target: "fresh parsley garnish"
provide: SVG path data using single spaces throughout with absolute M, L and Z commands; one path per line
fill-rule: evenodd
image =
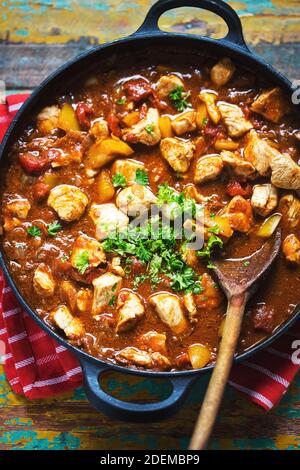
M 246 261 L 242 264 L 244 264 L 245 267 L 246 265 L 246 267 L 250 265 L 250 261 Z
M 151 135 L 153 133 L 154 129 L 154 124 L 150 124 L 146 125 L 145 129 L 147 133 Z
M 137 290 L 138 286 L 145 281 L 148 277 L 148 275 L 145 274 L 136 276 L 135 277 L 133 281 L 133 290 Z
M 149 179 L 147 173 L 142 169 L 137 169 L 135 178 L 135 182 L 140 185 L 145 186 L 147 186 L 149 183 Z
M 62 228 L 61 224 L 57 221 L 54 222 L 49 224 L 48 223 L 47 230 L 48 234 L 53 237 L 57 235 L 57 234 Z
M 204 249 L 197 252 L 197 255 L 201 257 L 206 257 L 210 258 L 215 247 L 217 247 L 217 246 L 221 248 L 223 247 L 223 242 L 221 238 L 214 234 L 209 237 L 209 238 L 205 248 Z
M 208 124 L 208 119 L 207 118 L 203 118 L 202 123 L 202 125 L 206 126 L 207 122 Z
M 75 267 L 77 268 L 80 274 L 84 274 L 88 268 L 89 266 L 89 252 L 86 250 L 79 252 L 76 256 L 74 262 Z
M 41 236 L 42 233 L 40 229 L 36 226 L 33 225 L 27 229 L 27 233 L 32 237 L 37 237 Z
M 114 295 L 113 295 L 108 303 L 109 306 L 112 307 L 114 306 L 116 300 L 116 296 Z
M 124 105 L 126 102 L 126 98 L 124 97 L 122 97 L 118 99 L 117 102 L 118 105 Z
M 190 107 L 190 103 L 187 100 L 190 94 L 188 92 L 184 92 L 182 86 L 178 86 L 173 90 L 169 93 L 169 98 L 173 103 L 174 107 L 180 112 L 184 111 L 186 108 Z
M 61 262 L 64 263 L 70 258 L 65 254 L 64 254 L 61 259 Z
M 209 233 L 218 234 L 220 233 L 220 228 L 218 224 L 216 224 L 212 227 L 208 228 L 208 231 Z
M 216 267 L 210 260 L 207 265 L 207 268 L 210 269 L 216 269 Z
M 112 182 L 114 187 L 125 187 L 127 183 L 125 176 L 120 173 L 116 173 L 112 178 Z

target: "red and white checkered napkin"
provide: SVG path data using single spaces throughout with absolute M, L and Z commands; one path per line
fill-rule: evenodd
M 43 331 L 29 315 L 21 309 L 11 290 L 6 284 L 0 270 L 0 356 L 1 354 L 1 339 L 5 349 L 5 362 L 4 366 L 8 381 L 15 392 L 24 395 L 29 399 L 44 398 L 75 388 L 82 383 L 82 373 L 77 360 L 67 349 L 57 343 Z M 234 366 L 230 378 L 230 384 L 254 402 L 266 410 L 269 410 L 278 403 L 287 390 L 300 366 L 293 364 L 291 357 L 294 351 L 293 344 L 300 336 L 300 320 L 294 326 L 271 345 L 242 363 Z M 7 106 L 0 107 L 0 135 L 3 135 L 6 128 L 14 115 L 28 95 L 14 95 L 7 98 Z

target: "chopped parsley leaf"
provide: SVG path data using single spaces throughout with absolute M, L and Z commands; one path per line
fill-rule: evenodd
M 142 275 L 137 276 L 134 278 L 133 285 L 133 289 L 136 290 L 137 290 L 138 286 L 145 281 L 148 277 L 148 276 L 144 274 Z
M 61 224 L 57 221 L 50 223 L 47 227 L 47 231 L 50 236 L 56 236 L 57 234 L 62 228 Z
M 216 267 L 210 260 L 207 265 L 207 268 L 210 269 L 215 269 Z
M 37 237 L 41 236 L 42 233 L 40 229 L 36 226 L 33 225 L 27 229 L 27 233 L 32 237 Z
M 108 303 L 109 306 L 112 307 L 114 306 L 116 300 L 116 296 L 114 295 L 113 295 Z
M 121 98 L 117 100 L 117 104 L 120 105 L 124 105 L 126 102 L 126 98 L 125 97 L 121 97 Z
M 250 261 L 246 261 L 242 264 L 244 264 L 245 267 L 246 265 L 246 267 L 250 265 Z
M 202 123 L 205 127 L 208 122 L 208 119 L 207 118 L 203 118 Z
M 202 250 L 197 252 L 197 255 L 201 257 L 206 257 L 210 258 L 213 251 L 216 246 L 219 246 L 221 249 L 223 246 L 223 242 L 221 238 L 214 234 L 209 237 L 209 238 L 205 248 Z
M 114 187 L 119 187 L 117 186 L 124 187 L 125 187 L 127 183 L 125 176 L 120 173 L 116 173 L 112 178 L 112 182 Z
M 74 262 L 75 267 L 77 268 L 80 274 L 84 274 L 88 268 L 89 266 L 89 253 L 87 250 L 83 250 L 76 255 Z
M 138 184 L 143 186 L 147 186 L 149 183 L 149 181 L 147 173 L 142 169 L 137 169 L 135 178 L 135 182 Z
M 209 228 L 208 231 L 209 233 L 218 234 L 219 234 L 220 230 L 220 228 L 218 224 L 214 225 L 214 226 Z
M 190 107 L 190 103 L 188 103 L 187 98 L 189 97 L 189 93 L 188 92 L 184 92 L 182 86 L 178 86 L 173 90 L 169 93 L 169 98 L 173 103 L 174 107 L 180 112 L 184 111 L 186 108 Z
M 149 124 L 147 125 L 146 125 L 145 129 L 147 133 L 151 135 L 153 133 L 155 126 L 154 128 L 154 124 Z

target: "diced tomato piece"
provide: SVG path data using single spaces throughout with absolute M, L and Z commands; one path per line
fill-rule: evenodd
M 48 194 L 50 190 L 50 186 L 40 181 L 37 181 L 33 186 L 33 196 L 35 200 L 40 200 L 46 197 Z
M 251 310 L 250 311 L 250 315 L 252 316 L 254 327 L 256 330 L 260 330 L 265 332 L 268 333 L 272 333 L 273 330 L 275 326 L 274 319 L 274 317 L 275 313 L 273 308 L 264 304 L 260 304 L 262 305 L 258 305 Z
M 129 295 L 129 291 L 124 291 L 120 293 L 119 298 L 121 302 L 125 302 L 128 299 Z
M 143 79 L 135 79 L 127 82 L 123 85 L 123 89 L 130 100 L 136 102 L 140 101 L 144 99 L 150 95 L 152 95 L 153 91 L 151 87 L 151 85 L 147 80 Z
M 22 166 L 27 172 L 32 173 L 37 173 L 45 169 L 50 164 L 50 160 L 48 156 L 44 152 L 40 153 L 36 152 L 27 152 L 29 153 L 24 153 L 19 155 L 20 162 Z
M 131 264 L 132 272 L 135 273 L 140 273 L 144 268 L 144 266 L 142 262 L 136 258 L 133 258 L 132 261 L 132 266 Z
M 121 135 L 120 121 L 117 116 L 113 113 L 109 113 L 107 117 L 108 126 L 110 130 L 115 136 L 120 137 Z
M 72 270 L 72 266 L 70 261 L 68 260 L 63 259 L 65 258 L 59 259 L 58 258 L 54 260 L 53 266 L 53 270 L 55 274 L 59 276 L 71 271 Z
M 231 180 L 227 185 L 226 192 L 232 197 L 239 195 L 242 196 L 250 197 L 252 193 L 252 187 L 250 184 L 246 184 L 244 187 L 239 181 L 235 180 Z
M 83 102 L 79 102 L 76 108 L 76 109 L 75 113 L 81 128 L 85 130 L 89 129 L 90 127 L 90 120 L 88 116 L 92 114 L 92 112 L 93 112 L 91 108 L 88 104 Z
M 217 138 L 221 138 L 223 131 L 221 127 L 219 126 L 214 126 L 213 124 L 209 123 L 204 127 L 204 135 L 205 135 L 211 138 L 213 143 Z

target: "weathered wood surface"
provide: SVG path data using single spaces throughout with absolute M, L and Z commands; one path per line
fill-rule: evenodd
M 0 13 L 0 77 L 5 79 L 10 90 L 34 87 L 61 63 L 93 45 L 128 35 L 137 29 L 153 1 L 133 0 L 129 2 L 117 0 L 104 0 L 100 2 L 72 0 L 39 1 L 12 0 L 2 2 Z M 0 449 L 183 449 L 187 446 L 198 411 L 207 378 L 202 378 L 193 390 L 186 403 L 177 415 L 160 423 L 144 424 L 131 424 L 115 421 L 95 412 L 86 400 L 83 389 L 55 399 L 31 402 L 13 394 L 7 383 L 0 367 Z M 298 377 L 278 407 L 270 413 L 264 412 L 231 389 L 227 391 L 211 444 L 212 449 L 300 449 L 300 377 Z M 300 79 L 300 64 L 298 59 L 300 50 L 300 2 L 296 0 L 266 0 L 258 1 L 244 0 L 230 3 L 241 15 L 247 42 L 258 53 L 292 79 Z M 169 13 L 161 19 L 160 26 L 167 30 L 197 33 L 220 37 L 227 31 L 221 21 L 212 15 L 191 8 Z M 141 383 L 134 379 L 127 379 L 121 388 L 121 377 L 113 377 L 108 380 L 109 389 L 124 399 L 131 397 L 140 400 L 146 397 L 161 396 L 166 392 L 166 386 L 148 381 Z
M 78 389 L 74 393 L 50 400 L 30 402 L 13 394 L 5 381 L 4 376 L 0 376 L 0 449 L 95 449 L 99 450 L 124 449 L 186 449 L 207 380 L 206 376 L 200 379 L 182 409 L 172 418 L 157 423 L 143 424 L 129 424 L 110 419 L 94 411 L 86 400 L 82 389 Z M 300 423 L 300 378 L 299 376 L 276 410 L 268 413 L 249 403 L 232 389 L 228 389 L 221 409 L 220 416 L 210 445 L 211 449 L 299 449 L 300 445 L 299 427 Z M 163 384 L 159 386 L 147 380 L 141 383 L 132 378 L 120 392 L 120 377 L 115 377 L 109 380 L 109 389 L 121 393 L 123 400 L 133 396 L 137 401 L 153 395 L 161 396 L 165 388 Z

